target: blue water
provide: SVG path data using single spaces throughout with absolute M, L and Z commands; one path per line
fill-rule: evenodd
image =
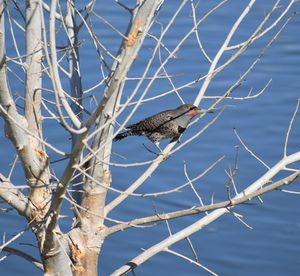
M 227 107 L 219 120 L 202 135 L 162 164 L 158 169 L 137 192 L 146 193 L 163 191 L 171 189 L 186 182 L 183 167 L 186 161 L 189 176 L 193 178 L 224 154 L 226 158 L 203 178 L 194 183 L 205 204 L 209 204 L 213 193 L 215 201 L 226 200 L 226 184 L 228 180 L 225 171 L 234 166 L 235 148 L 239 143 L 233 132 L 234 127 L 248 146 L 271 167 L 282 158 L 285 135 L 300 92 L 300 38 L 299 34 L 300 16 L 295 16 L 246 80 L 233 94 L 238 97 L 246 95 L 251 88 L 258 92 L 271 77 L 273 82 L 260 97 L 246 101 L 225 101 L 220 106 L 227 104 L 232 106 Z M 276 191 L 263 196 L 264 205 L 255 200 L 253 205 L 241 205 L 235 209 L 253 229 L 248 229 L 232 216 L 228 215 L 224 216 L 201 231 L 190 236 L 201 263 L 220 275 L 299 275 L 300 267 L 300 221 L 299 196 Z M 109 237 L 105 242 L 100 257 L 99 270 L 101 275 L 107 275 L 140 253 L 168 236 L 168 232 L 165 222 L 153 227 L 127 230 Z M 198 201 L 188 187 L 183 192 L 157 198 L 130 198 L 110 213 L 110 217 L 121 220 L 128 220 L 153 214 L 157 212 L 163 213 L 197 205 Z M 214 56 L 222 40 L 226 37 L 228 30 L 247 2 L 234 0 L 228 3 L 200 26 L 200 33 L 203 44 L 210 57 Z M 175 75 L 174 83 L 178 86 L 205 74 L 209 67 L 201 54 L 193 36 L 186 42 L 177 54 L 178 59 L 172 60 L 167 68 L 169 74 Z M 161 253 L 136 269 L 136 275 L 208 275 L 202 269 L 167 253 Z M 259 53 L 266 42 L 275 34 L 273 30 L 263 42 L 258 41 L 252 46 L 234 63 L 212 81 L 206 95 L 221 95 L 235 82 Z M 240 146 L 239 155 L 239 167 L 235 182 L 239 192 L 261 176 L 267 170 L 253 158 Z M 89 40 L 87 33 L 83 33 L 81 38 L 84 42 L 81 52 L 84 90 L 91 87 L 101 79 L 98 59 Z M 153 155 L 145 150 L 142 143 L 151 144 L 141 137 L 131 137 L 130 139 L 114 144 L 113 151 L 126 157 L 128 162 L 137 162 L 152 159 Z M 271 1 L 258 1 L 234 38 L 234 44 L 244 40 L 255 28 L 260 20 L 271 5 Z M 130 121 L 133 122 L 164 109 L 176 107 L 181 102 L 172 94 L 167 97 L 143 104 Z M 106 5 L 98 3 L 95 10 L 121 31 L 125 32 L 128 14 L 106 0 Z M 190 9 L 186 8 L 166 36 L 164 42 L 172 50 L 191 26 Z M 1 275 L 41 274 L 33 266 L 18 257 L 10 256 L 1 262 Z M 113 178 L 113 186 L 119 189 L 126 189 L 147 167 L 112 168 Z M 20 231 L 26 226 L 26 222 L 13 212 L 0 214 L 0 234 L 6 233 L 7 238 Z M 119 48 L 120 36 L 94 18 L 95 31 L 103 43 L 114 53 Z M 45 124 L 45 137 L 59 148 L 68 151 L 69 147 L 68 135 L 65 131 L 54 129 L 55 125 L 47 120 Z M 147 39 L 130 73 L 130 77 L 140 76 L 155 45 L 153 39 Z M 13 161 L 12 146 L 1 131 L 0 164 L 1 172 L 7 175 L 9 171 L 8 164 Z M 30 243 L 35 244 L 33 235 L 28 232 L 11 245 L 25 251 L 38 258 L 37 250 L 33 247 L 19 243 Z M 169 1 L 162 7 L 158 20 L 164 27 L 181 1 Z M 300 119 L 298 114 L 289 142 L 288 153 L 297 152 L 300 147 L 298 136 Z M 202 215 L 196 215 L 169 222 L 173 233 L 196 221 Z M 172 88 L 166 80 L 154 83 L 146 97 L 155 96 Z M 192 102 L 202 83 L 185 89 L 179 93 L 186 102 Z M 182 142 L 199 130 L 214 116 L 208 115 L 188 130 L 182 138 Z M 186 241 L 182 241 L 170 248 L 192 258 L 192 253 Z M 200 16 L 219 1 L 200 1 Z M 10 75 L 11 87 L 14 93 L 23 93 L 23 87 Z M 23 174 L 20 168 L 13 174 L 12 181 L 23 186 Z M 136 82 L 128 81 L 125 86 L 124 101 L 135 86 Z M 59 177 L 63 169 L 63 162 L 54 167 Z M 67 230 L 71 220 L 65 219 L 61 221 L 63 229 Z M 213 102 L 204 98 L 200 106 L 207 107 Z M 112 155 L 112 161 L 123 163 L 127 161 Z M 158 34 L 160 25 L 154 23 L 152 32 Z M 299 181 L 293 184 L 290 189 L 299 191 Z M 300 5 L 296 4 L 289 13 L 299 11 Z M 11 41 L 7 40 L 8 54 L 12 49 Z M 109 193 L 108 200 L 113 199 L 117 194 Z M 67 204 L 64 209 L 65 214 L 70 214 Z M 154 63 L 154 67 L 160 66 L 157 58 Z M 124 119 L 129 109 L 120 118 Z M 50 152 L 49 156 L 55 158 L 54 154 Z M 63 82 L 67 90 L 67 81 Z M 1 130 L 4 122 L 0 121 Z

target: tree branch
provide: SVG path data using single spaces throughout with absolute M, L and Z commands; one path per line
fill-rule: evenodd
M 246 202 L 266 193 L 277 189 L 283 186 L 291 184 L 300 176 L 300 172 L 295 172 L 289 176 L 278 181 L 265 187 L 243 196 L 240 198 L 233 199 L 213 204 L 208 205 L 204 205 L 200 207 L 195 207 L 183 210 L 168 213 L 164 214 L 159 214 L 152 216 L 141 218 L 136 219 L 113 226 L 109 227 L 105 232 L 107 236 L 115 233 L 116 232 L 125 230 L 129 228 L 134 227 L 145 224 L 182 217 L 196 214 L 210 211 L 222 208 L 230 208 L 235 206 Z
M 6 135 L 13 143 L 22 162 L 27 181 L 33 186 L 40 182 L 47 183 L 47 175 L 45 163 L 47 156 L 33 146 L 30 138 L 26 131 L 28 131 L 28 123 L 26 119 L 18 113 L 14 100 L 10 93 L 7 77 L 7 72 L 5 48 L 4 18 L 4 6 L 3 2 L 0 2 L 0 17 L 1 15 L 0 24 L 0 75 L 0 115 L 5 119 L 5 129 Z M 44 203 L 40 206 L 43 210 Z M 43 199 L 48 196 L 46 194 Z M 34 206 L 38 207 L 38 203 Z
M 35 181 L 31 187 L 30 194 L 30 201 L 36 206 L 43 206 L 49 197 L 49 191 L 46 185 L 42 185 L 49 182 L 50 176 L 47 163 L 47 157 L 44 145 L 40 140 L 43 138 L 42 133 L 41 97 L 42 77 L 42 44 L 41 21 L 41 11 L 42 9 L 40 1 L 32 0 L 28 0 L 26 7 L 26 28 L 25 32 L 26 42 L 26 78 L 25 85 L 26 89 L 25 102 L 25 116 L 28 125 L 27 130 L 33 134 L 28 136 L 30 146 L 35 151 L 38 158 L 38 166 L 40 167 L 40 171 L 36 175 L 43 180 L 41 181 Z M 34 136 L 41 138 L 36 140 Z
M 222 208 L 215 210 L 189 226 L 151 247 L 138 256 L 133 259 L 128 263 L 132 264 L 136 267 L 146 261 L 153 256 L 162 251 L 169 246 L 183 239 L 200 230 L 212 222 L 228 212 L 228 209 L 234 207 L 222 207 Z M 288 165 L 300 160 L 300 151 L 293 154 L 284 158 L 280 161 L 261 177 L 252 184 L 242 192 L 236 196 L 231 200 L 240 200 L 240 198 L 247 196 L 252 193 L 256 191 L 259 193 L 259 191 L 263 186 Z M 125 265 L 112 273 L 113 276 L 120 275 L 128 272 L 132 270 L 132 266 Z M 292 174 L 291 179 L 295 179 L 299 176 L 299 172 Z M 283 182 L 283 184 L 287 181 L 286 179 Z
M 115 97 L 119 97 L 123 87 L 123 83 L 132 64 L 141 46 L 153 19 L 157 6 L 161 4 L 162 0 L 148 0 L 141 6 L 142 12 L 136 16 L 130 31 L 135 30 L 135 35 L 128 37 L 127 41 L 122 42 L 121 52 L 117 62 L 115 62 L 112 68 L 112 73 L 111 80 L 105 91 L 102 99 L 96 109 L 89 118 L 83 127 L 87 130 L 91 128 L 97 119 L 100 121 L 99 117 L 102 113 L 103 118 L 106 120 L 110 118 L 106 116 L 111 114 L 112 110 L 106 109 L 109 102 L 110 107 L 114 105 Z M 84 147 L 85 140 L 87 136 L 87 131 L 78 135 L 78 138 L 74 146 L 70 159 L 58 184 L 55 195 L 53 197 L 50 209 L 49 223 L 47 229 L 46 239 L 47 243 L 47 247 L 51 248 L 51 246 L 54 241 L 54 230 L 57 224 L 59 213 L 66 189 L 76 169 L 75 165 L 79 163 L 80 156 Z M 111 145 L 107 145 L 109 146 L 105 149 L 105 153 L 110 152 Z M 111 125 L 109 125 L 109 132 L 112 131 Z M 104 170 L 106 176 L 108 170 Z
M 19 256 L 28 261 L 32 264 L 37 268 L 43 271 L 44 271 L 43 266 L 39 261 L 30 255 L 20 250 L 10 247 L 5 247 L 1 250 L 7 252 L 13 255 Z
M 249 12 L 254 4 L 256 0 L 251 0 L 239 17 L 234 24 L 223 43 L 213 60 L 209 69 L 208 74 L 208 75 L 205 80 L 199 91 L 194 103 L 197 107 L 199 105 L 210 83 L 212 79 L 213 74 L 220 59 L 224 53 L 227 48 L 227 47 L 240 24 Z
M 57 58 L 56 45 L 55 19 L 57 1 L 55 0 L 51 2 L 50 15 L 49 35 L 49 39 L 51 58 L 47 55 L 47 58 L 51 75 L 51 78 L 55 95 L 56 104 L 60 118 L 64 126 L 70 133 L 77 134 L 84 134 L 87 130 L 86 128 L 81 122 L 73 111 L 66 99 L 64 90 L 63 91 L 59 75 Z M 69 126 L 65 120 L 62 111 L 60 107 L 60 100 L 62 104 L 72 123 L 76 127 Z
M 0 197 L 2 198 L 11 206 L 21 215 L 25 217 L 29 221 L 31 217 L 31 210 L 29 207 L 29 202 L 27 197 L 22 193 L 4 176 L 0 173 Z

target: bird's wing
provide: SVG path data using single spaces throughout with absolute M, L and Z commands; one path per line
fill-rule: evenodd
M 163 126 L 166 123 L 172 120 L 174 118 L 169 114 L 166 113 L 168 112 L 161 112 L 145 119 L 135 124 L 131 125 L 128 126 L 129 129 L 141 131 L 155 131 L 155 129 L 156 129 Z

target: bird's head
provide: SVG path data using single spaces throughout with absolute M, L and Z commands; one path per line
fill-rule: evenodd
M 179 111 L 182 111 L 182 113 L 186 114 L 188 117 L 192 119 L 195 116 L 200 113 L 205 113 L 210 112 L 212 111 L 209 111 L 199 108 L 196 106 L 192 104 L 184 104 L 180 106 L 177 108 L 181 110 Z

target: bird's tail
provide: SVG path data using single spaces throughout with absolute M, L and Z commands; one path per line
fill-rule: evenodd
M 129 130 L 122 133 L 120 133 L 112 140 L 114 141 L 118 141 L 123 139 L 127 137 L 127 136 L 134 135 L 131 130 Z

